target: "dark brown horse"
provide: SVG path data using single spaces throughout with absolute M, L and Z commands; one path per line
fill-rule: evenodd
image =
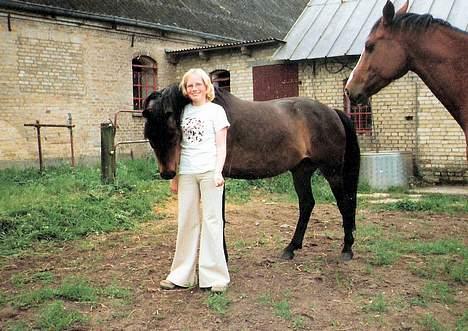
M 299 200 L 299 220 L 292 240 L 283 252 L 282 258 L 293 259 L 295 249 L 302 248 L 304 234 L 313 208 L 315 204 L 311 188 L 311 177 L 318 168 L 328 181 L 330 185 L 343 219 L 344 234 L 344 246 L 342 250 L 342 258 L 349 261 L 352 257 L 353 233 L 355 226 L 356 197 L 360 160 L 360 152 L 353 124 L 343 112 L 332 109 L 316 101 L 307 98 L 297 97 L 261 102 L 244 101 L 225 91 L 217 90 L 214 102 L 224 107 L 230 124 L 227 137 L 227 154 L 223 174 L 228 178 L 251 179 L 272 177 L 288 171 L 292 173 L 294 184 Z M 154 92 L 145 100 L 143 115 L 146 119 L 145 134 L 155 152 L 158 161 L 161 178 L 169 179 L 175 177 L 181 134 L 180 122 L 182 107 L 189 102 L 181 93 L 177 85 L 172 85 L 160 91 Z
M 395 8 L 389 0 L 383 9 L 383 16 L 376 22 L 367 38 L 364 50 L 345 87 L 345 91 L 353 101 L 361 103 L 393 81 L 401 77 L 410 70 L 416 73 L 424 82 L 450 113 L 464 131 L 467 144 L 467 156 L 468 153 L 468 34 L 451 26 L 445 21 L 434 18 L 430 15 L 420 15 L 408 12 L 408 1 L 401 7 L 395 15 Z

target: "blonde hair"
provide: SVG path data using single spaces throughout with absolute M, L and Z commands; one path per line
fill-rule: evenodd
M 203 82 L 207 89 L 207 98 L 210 102 L 211 101 L 215 98 L 215 94 L 214 87 L 208 75 L 203 69 L 199 68 L 193 68 L 189 70 L 183 75 L 183 76 L 179 85 L 179 87 L 181 90 L 184 96 L 188 95 L 186 87 L 187 81 L 190 75 L 195 75 L 201 78 Z

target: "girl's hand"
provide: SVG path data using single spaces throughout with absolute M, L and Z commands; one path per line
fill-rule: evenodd
M 178 181 L 177 177 L 176 177 L 171 180 L 170 181 L 170 189 L 172 193 L 177 194 L 178 192 Z
M 215 185 L 216 187 L 220 187 L 224 185 L 224 179 L 221 173 L 215 173 L 214 178 Z

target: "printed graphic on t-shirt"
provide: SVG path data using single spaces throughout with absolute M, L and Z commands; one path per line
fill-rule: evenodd
M 198 143 L 202 141 L 203 140 L 204 132 L 204 127 L 203 123 L 200 119 L 194 118 L 186 118 L 184 121 L 182 129 L 183 129 L 183 135 L 186 140 L 191 143 Z

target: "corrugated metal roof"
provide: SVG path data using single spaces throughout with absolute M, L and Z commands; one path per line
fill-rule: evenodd
M 284 41 L 274 38 L 266 38 L 264 39 L 254 40 L 226 43 L 211 45 L 196 47 L 173 50 L 167 49 L 164 51 L 168 54 L 178 54 L 176 55 L 191 54 L 200 51 L 216 51 L 221 49 L 225 49 L 238 48 L 245 46 L 246 47 L 250 46 L 269 45 L 273 45 L 281 43 L 284 43 Z
M 312 59 L 350 55 L 360 55 L 369 32 L 374 24 L 382 15 L 382 10 L 387 0 L 310 0 L 308 4 L 285 38 L 286 44 L 279 48 L 272 57 L 276 60 L 295 60 Z M 451 25 L 468 32 L 468 0 L 410 0 L 409 12 L 420 14 L 430 14 L 436 18 L 447 20 Z M 393 0 L 396 10 L 401 7 L 405 0 Z

